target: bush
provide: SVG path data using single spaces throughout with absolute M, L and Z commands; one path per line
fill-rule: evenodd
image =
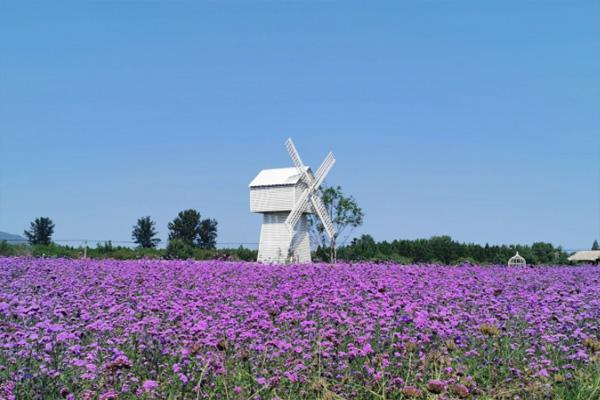
M 98 243 L 96 247 L 87 248 L 87 252 L 81 247 L 62 246 L 57 244 L 43 245 L 11 244 L 5 241 L 0 241 L 0 256 L 20 256 L 78 258 L 82 258 L 86 252 L 88 259 L 140 259 L 144 258 L 155 259 L 165 258 L 172 259 L 184 259 L 207 260 L 215 259 L 233 261 L 256 261 L 257 251 L 245 248 L 241 246 L 236 249 L 206 249 L 193 247 L 178 239 L 170 240 L 166 249 L 148 248 L 133 248 L 121 246 L 115 246 L 110 242 Z
M 0 242 L 0 256 L 25 256 L 30 255 L 29 247 L 24 244 L 10 244 L 4 240 Z
M 82 254 L 81 250 L 68 246 L 62 246 L 52 243 L 48 245 L 33 245 L 30 247 L 31 251 L 31 255 L 35 257 L 50 257 L 75 258 L 79 258 Z
M 256 261 L 258 253 L 258 251 L 245 248 L 241 245 L 234 253 L 240 260 L 249 261 Z
M 479 264 L 474 258 L 470 257 L 462 257 L 455 261 L 453 264 L 456 265 L 468 264 L 477 265 Z
M 187 259 L 194 258 L 194 248 L 180 239 L 173 239 L 168 242 L 165 256 L 169 259 Z
M 192 254 L 192 258 L 196 260 L 208 260 L 217 258 L 217 251 L 213 249 L 193 248 Z

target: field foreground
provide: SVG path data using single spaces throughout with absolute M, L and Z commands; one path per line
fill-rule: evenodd
M 599 399 L 600 393 L 600 267 L 546 267 L 540 268 L 409 266 L 363 264 L 341 265 L 266 266 L 249 263 L 173 261 L 109 261 L 15 258 L 0 258 L 0 399 L 94 399 L 141 398 L 287 399 L 522 398 Z

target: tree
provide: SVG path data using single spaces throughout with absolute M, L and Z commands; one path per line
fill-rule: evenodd
M 211 249 L 216 247 L 217 229 L 217 221 L 214 219 L 201 219 L 201 215 L 197 210 L 189 209 L 180 212 L 174 220 L 167 225 L 170 231 L 169 236 L 169 241 L 176 239 L 189 246 Z
M 358 238 L 353 239 L 351 245 L 354 249 L 355 253 L 355 257 L 360 260 L 366 260 L 371 259 L 375 257 L 378 251 L 376 242 L 371 235 L 366 234 Z
M 313 215 L 311 219 L 312 235 L 319 245 L 329 249 L 329 254 L 330 262 L 335 262 L 337 257 L 337 245 L 338 239 L 346 232 L 346 235 L 342 241 L 342 245 L 350 235 L 353 229 L 363 224 L 364 213 L 352 196 L 346 196 L 339 185 L 335 187 L 327 187 L 321 191 L 321 199 L 334 226 L 336 233 L 333 238 L 329 238 L 326 234 L 324 227 L 318 216 Z M 350 228 L 348 232 L 346 228 Z
M 453 242 L 450 236 L 445 235 L 441 236 L 434 236 L 429 239 L 428 245 L 433 256 L 433 260 L 441 262 L 446 264 L 450 264 L 453 259 Z
M 199 212 L 193 209 L 189 209 L 180 212 L 174 220 L 168 224 L 168 229 L 170 230 L 169 237 L 169 241 L 176 239 L 180 240 L 183 243 L 194 247 L 197 243 L 200 233 L 201 216 Z
M 206 249 L 216 249 L 217 227 L 218 222 L 214 219 L 203 219 L 200 224 L 199 243 L 199 247 Z
M 30 229 L 23 232 L 27 238 L 30 244 L 35 245 L 47 245 L 51 244 L 51 238 L 53 234 L 55 226 L 51 219 L 47 217 L 39 217 L 34 220 L 30 225 Z
M 591 250 L 600 250 L 600 246 L 597 240 L 594 240 Z
M 133 226 L 132 237 L 135 243 L 139 245 L 139 247 L 144 248 L 155 248 L 160 241 L 160 239 L 154 237 L 157 235 L 157 231 L 155 229 L 155 222 L 151 220 L 150 216 L 146 216 L 138 219 L 136 225 Z
M 556 257 L 555 250 L 553 245 L 549 243 L 539 242 L 534 242 L 531 247 L 531 251 L 533 255 L 533 258 L 530 263 L 533 264 L 549 264 L 553 262 Z M 519 250 L 523 255 L 527 259 L 526 255 L 526 251 L 525 249 Z

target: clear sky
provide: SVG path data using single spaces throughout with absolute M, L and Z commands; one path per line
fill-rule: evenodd
M 36 216 L 50 216 L 56 223 L 55 239 L 130 240 L 131 227 L 139 216 L 149 215 L 156 219 L 162 240 L 167 237 L 167 224 L 181 209 L 192 208 L 219 220 L 219 242 L 257 242 L 261 218 L 249 212 L 247 185 L 260 169 L 292 165 L 282 143 L 292 136 L 304 161 L 316 168 L 328 150 L 333 150 L 338 160 L 327 180 L 353 194 L 366 213 L 365 225 L 355 233 L 371 233 L 377 240 L 449 234 L 457 240 L 481 243 L 530 243 L 543 240 L 572 249 L 588 248 L 600 233 L 600 1 L 403 2 L 301 1 L 150 2 L 32 3 L 0 2 L 0 230 L 20 234 Z

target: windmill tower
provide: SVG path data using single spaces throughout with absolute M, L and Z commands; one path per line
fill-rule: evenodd
M 335 229 L 323 203 L 319 197 L 321 184 L 335 162 L 333 153 L 329 153 L 315 174 L 308 167 L 304 165 L 291 139 L 287 139 L 285 146 L 295 167 L 262 170 L 250 183 L 250 212 L 263 213 L 263 218 L 259 242 L 258 261 L 263 262 L 279 263 L 294 262 L 303 263 L 311 261 L 308 219 L 308 214 L 317 214 L 321 221 L 327 234 L 331 239 L 335 234 Z

